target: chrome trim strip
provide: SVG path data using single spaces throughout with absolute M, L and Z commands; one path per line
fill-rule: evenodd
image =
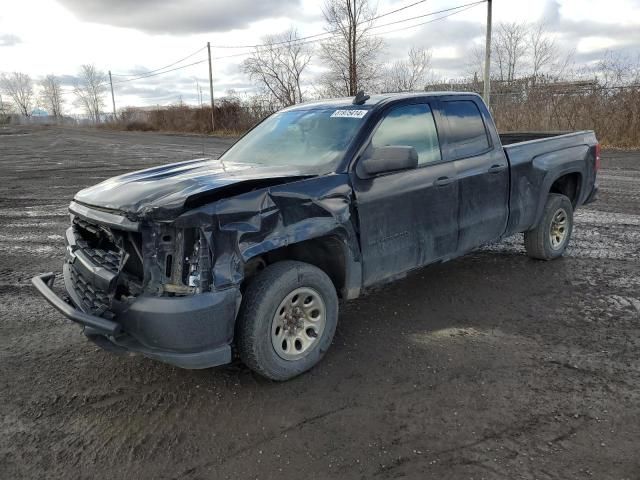
M 123 216 L 90 208 L 76 202 L 72 201 L 69 206 L 69 211 L 73 214 L 88 220 L 114 228 L 121 230 L 136 232 L 140 232 L 140 223 L 132 221 Z

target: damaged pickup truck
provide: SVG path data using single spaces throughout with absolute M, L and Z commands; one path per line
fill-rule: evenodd
M 252 369 L 270 379 L 285 380 L 308 370 L 322 358 L 332 342 L 338 318 L 338 299 L 354 299 L 369 287 L 401 277 L 413 269 L 458 257 L 481 245 L 524 231 L 525 248 L 530 257 L 547 260 L 562 256 L 572 233 L 574 209 L 594 199 L 600 149 L 592 130 L 561 134 L 499 134 L 482 99 L 475 94 L 446 92 L 365 96 L 303 104 L 282 110 L 260 123 L 218 159 L 199 159 L 121 175 L 79 192 L 70 204 L 71 225 L 66 232 L 66 256 L 62 276 L 68 297 L 64 300 L 53 292 L 55 276 L 52 272 L 35 277 L 32 282 L 51 305 L 80 326 L 88 338 L 109 351 L 137 353 L 184 368 L 206 368 L 231 362 L 234 352 Z

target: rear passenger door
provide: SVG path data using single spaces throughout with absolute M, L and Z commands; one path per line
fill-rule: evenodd
M 370 178 L 360 178 L 353 168 L 351 174 L 359 221 L 361 247 L 363 258 L 363 284 L 368 286 L 438 259 L 452 256 L 456 250 L 458 233 L 457 228 L 458 194 L 453 165 L 443 160 L 435 118 L 437 111 L 429 102 L 416 100 L 409 103 L 398 103 L 388 107 L 365 145 L 366 148 L 401 145 L 414 147 L 418 154 L 418 167 L 414 169 L 383 174 Z
M 441 103 L 442 113 L 446 120 L 447 138 L 447 156 L 453 163 L 460 196 L 458 219 L 459 225 L 458 254 L 464 253 L 478 246 L 497 239 L 505 232 L 508 216 L 509 172 L 507 161 L 498 139 L 492 137 L 490 128 L 492 121 L 484 106 L 480 104 L 471 96 L 464 98 L 458 97 L 443 98 Z

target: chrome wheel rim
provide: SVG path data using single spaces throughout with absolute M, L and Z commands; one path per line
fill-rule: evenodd
M 556 250 L 562 247 L 568 235 L 568 215 L 564 208 L 559 208 L 553 215 L 550 228 L 549 235 L 551 247 Z
M 307 287 L 301 287 L 290 292 L 280 303 L 274 314 L 271 329 L 271 339 L 273 347 L 278 356 L 285 360 L 290 361 L 298 360 L 306 356 L 318 342 L 324 330 L 326 322 L 326 307 L 321 295 L 314 289 Z

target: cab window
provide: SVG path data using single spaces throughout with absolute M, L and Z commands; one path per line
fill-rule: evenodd
M 454 151 L 455 158 L 463 158 L 478 155 L 486 152 L 490 145 L 483 119 L 479 110 L 475 102 L 469 100 L 443 101 L 443 109 L 449 125 L 449 130 L 448 140 L 451 147 Z
M 433 115 L 428 104 L 413 104 L 393 108 L 380 123 L 372 138 L 371 144 L 375 148 L 385 146 L 411 146 L 415 148 L 418 154 L 418 165 L 440 162 L 441 158 L 440 148 L 437 131 Z

